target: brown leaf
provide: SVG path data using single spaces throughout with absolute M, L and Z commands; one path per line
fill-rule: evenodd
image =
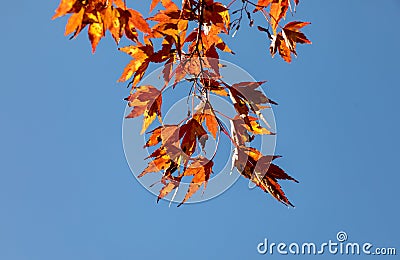
M 279 201 L 286 205 L 294 206 L 287 198 L 281 187 L 278 183 L 277 179 L 283 179 L 292 180 L 296 182 L 298 181 L 288 175 L 281 169 L 275 165 L 270 162 L 278 156 L 263 156 L 260 152 L 253 148 L 252 148 L 242 146 L 236 149 L 236 157 L 233 158 L 235 166 L 241 174 L 245 177 L 249 179 L 264 191 L 269 193 L 275 198 Z
M 252 181 L 258 186 L 265 191 L 269 193 L 275 198 L 279 201 L 288 206 L 290 206 L 294 207 L 294 206 L 288 199 L 283 191 L 281 187 L 276 180 L 267 176 L 261 181 L 257 179 Z
M 209 24 L 210 22 L 223 31 L 227 34 L 228 34 L 230 22 L 230 16 L 228 10 L 222 3 L 216 2 L 215 2 L 211 4 L 207 4 L 207 2 L 213 2 L 211 1 L 205 1 L 206 3 L 206 8 L 204 9 L 203 20 L 204 18 L 204 23 Z
M 296 50 L 296 43 L 305 44 L 311 44 L 311 43 L 303 33 L 298 30 L 301 29 L 301 28 L 311 23 L 307 22 L 303 22 L 295 21 L 287 24 L 286 24 L 282 30 L 282 35 L 284 39 L 287 46 L 288 48 L 289 46 L 290 51 L 296 55 L 297 55 Z
M 206 132 L 202 126 L 196 119 L 192 118 L 184 125 L 180 128 L 180 131 L 179 135 L 183 137 L 182 141 L 181 146 L 182 151 L 186 153 L 189 157 L 190 156 L 194 153 L 197 146 L 197 140 L 201 145 L 204 150 L 205 142 L 207 141 L 208 137 Z

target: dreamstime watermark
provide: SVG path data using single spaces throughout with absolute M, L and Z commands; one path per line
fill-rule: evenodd
M 349 242 L 347 232 L 341 231 L 336 234 L 336 240 L 329 240 L 326 242 L 321 243 L 307 242 L 300 243 L 296 242 L 292 242 L 289 244 L 282 242 L 279 243 L 269 242 L 267 238 L 262 242 L 257 245 L 257 252 L 263 255 L 268 254 L 272 255 L 275 254 L 286 255 L 290 254 L 295 255 L 321 255 L 325 254 L 338 255 L 386 255 L 391 256 L 396 255 L 396 247 L 374 247 L 373 243 L 367 242 L 360 243 L 358 242 Z

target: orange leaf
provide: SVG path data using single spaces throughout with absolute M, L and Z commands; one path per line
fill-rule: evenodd
M 150 33 L 151 31 L 150 27 L 149 26 L 146 21 L 140 13 L 132 9 L 128 9 L 130 16 L 129 22 L 132 23 L 135 27 L 137 29 L 145 33 Z
M 301 22 L 295 21 L 289 23 L 283 27 L 282 32 L 281 32 L 275 36 L 272 36 L 273 38 L 271 43 L 270 50 L 272 57 L 278 50 L 280 55 L 283 59 L 289 63 L 291 62 L 291 53 L 297 56 L 296 49 L 296 43 L 307 44 L 312 44 L 303 33 L 298 30 L 311 23 L 306 22 Z
M 215 115 L 210 113 L 206 113 L 208 114 L 205 114 L 206 124 L 207 128 L 212 135 L 214 135 L 213 136 L 215 140 L 218 130 L 218 122 Z
M 118 44 L 123 34 L 123 30 L 122 30 L 121 26 L 123 27 L 125 25 L 121 24 L 120 17 L 119 9 L 115 8 L 111 6 L 107 6 L 109 7 L 104 11 L 103 16 L 104 27 L 109 30 L 116 43 Z
M 161 199 L 168 195 L 171 192 L 179 186 L 180 182 L 180 178 L 176 178 L 172 179 L 160 190 L 159 195 L 157 199 L 157 202 Z
M 141 60 L 131 60 L 127 66 L 125 68 L 121 76 L 118 81 L 121 82 L 126 81 L 134 75 L 134 74 L 141 65 L 144 62 Z
M 275 35 L 276 30 L 281 19 L 285 17 L 289 7 L 289 0 L 272 0 L 271 6 L 270 9 L 270 20 L 271 26 L 273 29 Z
M 163 127 L 161 126 L 152 130 L 151 133 L 150 138 L 149 136 L 148 140 L 144 146 L 144 147 L 148 147 L 156 145 L 160 142 L 161 142 L 161 133 L 163 129 Z
M 262 9 L 266 8 L 271 4 L 272 0 L 258 0 L 258 2 L 256 8 L 252 11 L 255 12 L 256 12 Z
M 194 193 L 196 193 L 199 188 L 204 184 L 204 189 L 205 189 L 210 176 L 212 172 L 213 162 L 204 157 L 198 157 L 184 172 L 184 176 L 193 176 L 193 178 L 189 186 L 189 188 L 183 200 L 178 206 L 178 207 L 185 203 Z
M 65 31 L 64 35 L 66 36 L 70 34 L 79 29 L 82 25 L 83 16 L 85 12 L 85 8 L 81 8 L 79 12 L 71 15 L 66 25 Z M 76 34 L 73 36 L 77 36 L 77 34 Z
M 139 178 L 140 178 L 147 174 L 147 173 L 156 172 L 167 169 L 170 166 L 171 162 L 170 157 L 169 159 L 168 155 L 164 155 L 164 156 L 157 157 L 157 158 L 150 162 L 149 163 L 148 165 L 138 177 Z
M 170 0 L 161 0 L 161 2 L 165 9 L 166 8 L 168 10 L 179 10 L 178 6 L 172 1 Z
M 156 6 L 160 1 L 161 0 L 152 0 L 152 2 L 150 6 L 150 12 L 152 12 Z
M 77 0 L 61 0 L 61 1 L 52 18 L 52 19 L 56 19 L 57 18 L 65 15 L 70 11 Z
M 286 62 L 290 63 L 291 61 L 290 49 L 288 47 L 281 33 L 280 32 L 277 36 L 273 36 L 273 39 L 270 46 L 270 52 L 273 58 L 275 54 L 278 51 L 280 55 Z
M 132 86 L 135 87 L 142 78 L 149 64 L 150 60 L 148 60 L 149 56 L 153 55 L 153 47 L 149 45 L 137 46 L 132 45 L 128 46 L 118 49 L 132 56 L 133 60 L 126 66 L 123 73 L 118 81 L 121 82 L 125 81 L 134 76 L 132 82 Z

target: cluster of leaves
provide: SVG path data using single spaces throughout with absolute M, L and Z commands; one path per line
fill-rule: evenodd
M 234 84 L 226 83 L 220 73 L 220 52 L 233 53 L 222 37 L 239 30 L 243 14 L 247 14 L 251 27 L 255 23 L 251 16 L 257 13 L 262 13 L 269 28 L 258 26 L 259 30 L 267 33 L 271 40 L 270 49 L 272 57 L 277 51 L 286 62 L 291 62 L 291 54 L 296 55 L 296 43 L 311 43 L 299 29 L 310 23 L 296 21 L 290 22 L 282 27 L 280 23 L 292 9 L 291 0 L 260 0 L 256 3 L 245 0 L 238 1 L 241 6 L 236 10 L 232 10 L 236 0 L 231 1 L 228 5 L 212 0 L 183 0 L 180 7 L 170 0 L 151 0 L 150 11 L 153 15 L 145 19 L 141 13 L 126 6 L 125 0 L 62 0 L 52 19 L 71 14 L 64 33 L 74 38 L 87 26 L 93 52 L 101 39 L 109 31 L 117 44 L 124 35 L 132 44 L 118 49 L 133 57 L 122 73 L 119 82 L 129 81 L 130 93 L 126 100 L 132 109 L 127 118 L 144 117 L 141 133 L 144 133 L 157 117 L 162 124 L 151 131 L 145 147 L 158 146 L 147 159 L 151 160 L 139 177 L 152 172 L 164 172 L 160 181 L 163 185 L 157 200 L 166 196 L 180 186 L 183 177 L 192 178 L 187 193 L 180 205 L 187 201 L 203 184 L 205 189 L 212 172 L 214 155 L 210 158 L 205 158 L 204 147 L 210 135 L 217 140 L 222 132 L 233 142 L 234 150 L 232 165 L 245 177 L 286 205 L 292 205 L 278 184 L 278 180 L 289 180 L 296 181 L 271 161 L 279 156 L 261 154 L 252 144 L 255 135 L 273 135 L 261 111 L 276 103 L 270 100 L 260 91 L 260 86 L 265 82 L 238 82 Z M 187 117 L 175 125 L 164 125 L 161 110 L 164 89 L 171 84 L 174 86 L 183 80 L 190 82 L 189 97 L 193 101 Z M 162 64 L 164 85 L 157 87 L 139 84 L 151 63 Z M 218 95 L 230 99 L 237 115 L 231 118 L 215 110 L 210 99 L 210 94 Z M 224 126 L 220 117 L 228 118 L 230 122 L 230 129 Z M 231 15 L 241 15 L 231 21 Z M 298 5 L 298 0 L 294 0 L 294 5 Z M 154 12 L 158 5 L 160 10 Z M 264 122 L 266 127 L 262 126 L 260 122 Z M 195 100 L 199 103 L 196 107 Z

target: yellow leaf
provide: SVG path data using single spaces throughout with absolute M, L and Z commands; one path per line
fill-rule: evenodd
M 132 77 L 133 75 L 138 69 L 141 65 L 143 61 L 141 60 L 136 60 L 134 59 L 129 62 L 129 63 L 125 68 L 121 76 L 118 81 L 118 82 L 122 82 L 126 81 Z
M 246 123 L 245 126 L 248 131 L 250 131 L 255 134 L 266 135 L 273 135 L 273 133 L 267 129 L 263 127 L 256 121 L 250 121 L 251 126 L 251 130 L 250 128 Z
M 92 52 L 94 53 L 98 44 L 100 40 L 103 36 L 103 25 L 99 23 L 93 23 L 91 24 L 90 25 L 88 31 L 89 38 L 91 42 L 92 46 Z
M 78 13 L 76 13 L 72 14 L 68 21 L 66 25 L 65 32 L 65 36 L 66 36 L 72 33 L 80 28 L 82 23 L 84 12 L 85 14 L 85 9 L 83 8 L 82 7 Z M 77 36 L 77 33 L 76 35 L 73 36 Z
M 144 117 L 142 129 L 140 134 L 143 134 L 149 126 L 155 119 L 156 117 L 156 113 L 149 114 L 149 112 L 147 109 L 144 113 Z

